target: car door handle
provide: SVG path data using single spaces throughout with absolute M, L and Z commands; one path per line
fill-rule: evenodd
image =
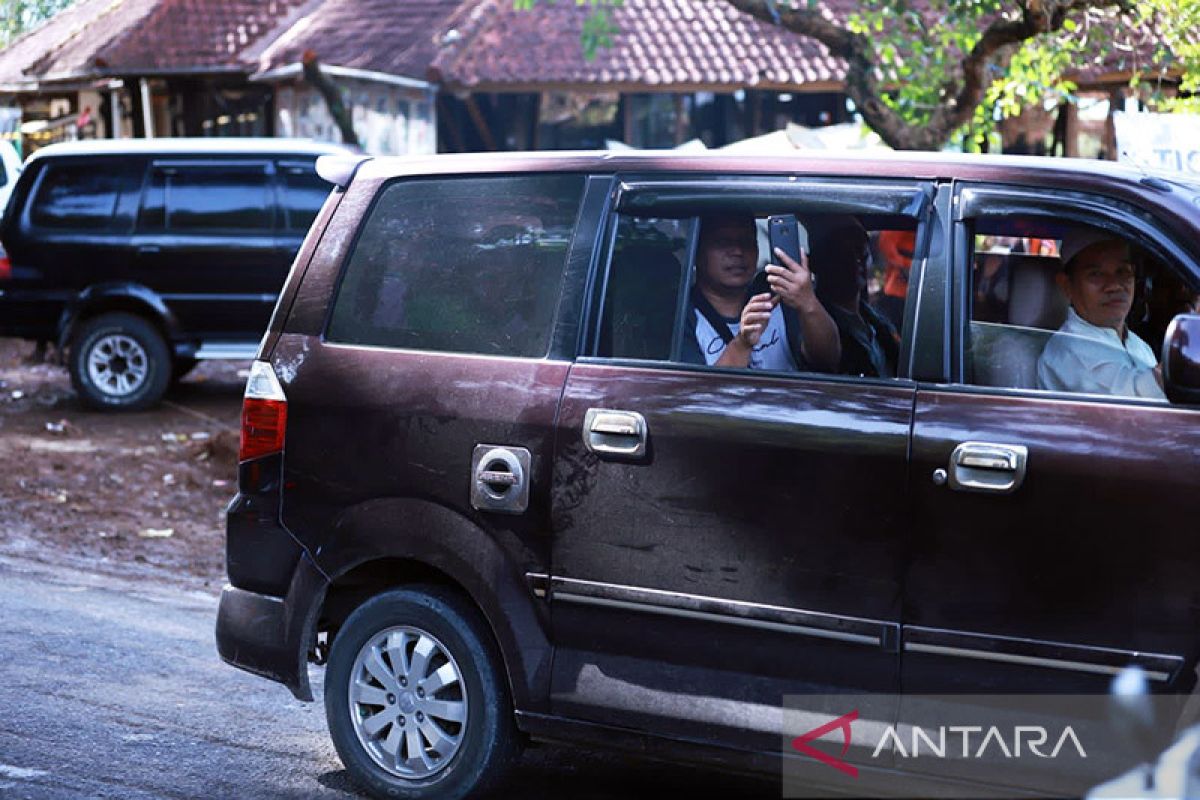
M 137 254 L 157 254 L 162 252 L 161 246 L 155 245 L 142 245 L 137 248 Z
M 614 456 L 625 458 L 640 458 L 645 455 L 648 431 L 644 417 L 636 412 L 606 409 L 590 408 L 585 415 L 583 430 L 583 441 L 588 450 L 601 455 Z
M 949 468 L 949 485 L 953 490 L 1007 494 L 1017 490 L 1024 481 L 1029 450 L 1025 446 L 977 442 L 963 442 L 957 446 L 951 454 Z

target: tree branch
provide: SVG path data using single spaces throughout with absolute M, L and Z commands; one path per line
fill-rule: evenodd
M 910 126 L 898 113 L 883 101 L 883 88 L 880 84 L 877 69 L 877 56 L 870 40 L 863 35 L 854 33 L 811 8 L 787 8 L 778 8 L 780 26 L 792 32 L 810 37 L 824 44 L 833 56 L 841 58 L 847 62 L 846 90 L 867 123 L 890 146 L 897 149 L 915 149 L 907 143 Z M 727 0 L 731 5 L 765 23 L 774 24 L 771 4 L 766 0 Z
M 890 146 L 897 149 L 931 150 L 940 148 L 956 130 L 971 120 L 978 105 L 982 102 L 991 83 L 989 68 L 1019 44 L 1040 35 L 1059 31 L 1071 13 L 1088 9 L 1128 9 L 1131 0 L 1026 0 L 1018 5 L 1020 16 L 1001 16 L 991 21 L 970 51 L 962 58 L 960 78 L 946 85 L 946 101 L 937 107 L 927 122 L 917 125 L 905 119 L 884 101 L 885 88 L 879 78 L 884 70 L 871 40 L 824 16 L 820 11 L 809 8 L 779 8 L 780 25 L 795 33 L 810 37 L 824 44 L 833 55 L 847 61 L 846 90 L 866 122 Z M 775 24 L 769 0 L 727 0 L 731 5 L 763 22 Z
M 339 129 L 343 142 L 357 148 L 361 146 L 354 130 L 350 116 L 342 101 L 338 87 L 321 71 L 316 53 L 306 49 L 301 58 L 304 77 L 307 82 L 319 91 L 326 103 L 328 109 Z
M 1021 8 L 1021 19 L 999 17 L 987 27 L 979 40 L 962 61 L 963 83 L 953 100 L 936 110 L 929 123 L 931 130 L 942 132 L 947 136 L 970 120 L 991 84 L 988 68 L 1004 50 L 1040 35 L 1060 31 L 1071 13 L 1091 9 L 1126 8 L 1124 0 L 1067 0 L 1061 3 L 1050 0 L 1029 0 Z

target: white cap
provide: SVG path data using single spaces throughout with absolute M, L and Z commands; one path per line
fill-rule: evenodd
M 1100 228 L 1088 226 L 1071 228 L 1064 234 L 1059 252 L 1061 261 L 1064 266 L 1086 249 L 1096 244 L 1109 241 L 1115 241 L 1124 244 L 1125 240 L 1115 234 Z

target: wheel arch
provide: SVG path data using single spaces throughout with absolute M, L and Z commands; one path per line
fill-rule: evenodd
M 90 286 L 70 300 L 58 320 L 56 340 L 60 351 L 70 342 L 79 325 L 83 322 L 105 313 L 118 312 L 130 313 L 141 317 L 154 324 L 171 350 L 173 341 L 178 338 L 180 330 L 178 321 L 162 297 L 152 290 L 140 284 L 126 282 L 98 284 Z
M 487 530 L 455 511 L 428 501 L 412 499 L 391 499 L 366 502 L 342 516 L 318 564 L 330 580 L 315 618 L 310 642 L 319 631 L 328 633 L 331 646 L 339 626 L 355 608 L 383 591 L 418 584 L 431 584 L 457 591 L 478 610 L 500 655 L 516 709 L 533 711 L 547 709 L 552 651 L 548 633 L 548 607 L 534 596 L 516 562 Z

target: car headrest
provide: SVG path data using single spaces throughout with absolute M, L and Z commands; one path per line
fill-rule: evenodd
M 1054 280 L 1061 267 L 1058 257 L 1017 254 L 1009 254 L 1007 260 L 1010 280 L 1008 314 L 1008 324 L 1051 330 L 1057 329 L 1065 321 L 1067 313 L 1067 302 Z

